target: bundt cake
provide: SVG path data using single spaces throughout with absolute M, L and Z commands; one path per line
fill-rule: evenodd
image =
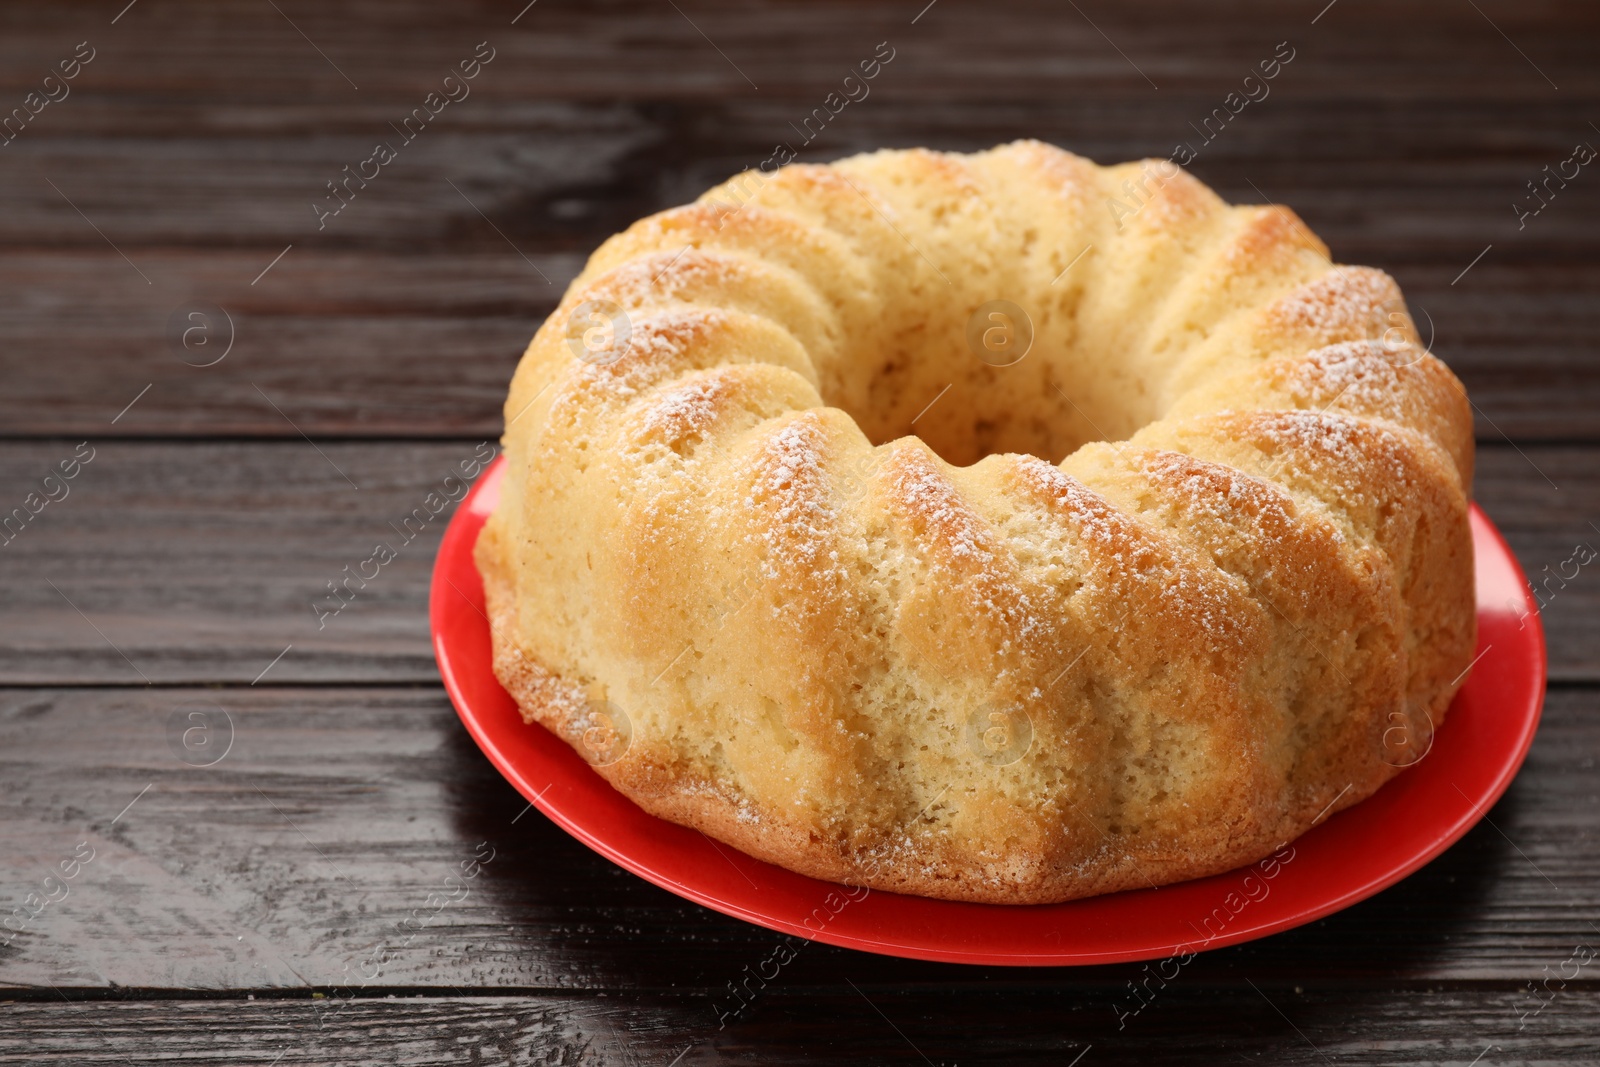
M 499 678 L 529 720 L 557 733 L 642 808 L 784 867 L 823 879 L 940 898 L 999 903 L 1050 902 L 1203 876 L 1252 862 L 1375 790 L 1425 753 L 1475 649 L 1475 613 L 1468 503 L 1473 457 L 1469 403 L 1452 372 L 1420 347 L 1397 285 L 1379 270 L 1332 265 L 1327 249 L 1286 207 L 1232 205 L 1163 160 L 1102 168 L 1044 143 L 1019 142 L 969 156 L 911 149 L 743 174 L 688 205 L 646 218 L 600 246 L 531 343 L 509 389 L 502 495 L 478 542 Z

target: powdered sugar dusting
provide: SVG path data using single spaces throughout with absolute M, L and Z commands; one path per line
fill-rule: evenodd
M 728 382 L 719 376 L 710 375 L 671 389 L 662 395 L 646 414 L 643 425 L 643 434 L 673 443 L 705 433 L 715 421 L 720 411 L 719 402 L 730 393 Z
M 1375 269 L 1362 267 L 1334 267 L 1329 273 L 1296 289 L 1273 304 L 1269 311 L 1270 317 L 1282 326 L 1312 335 L 1324 344 L 1360 337 L 1376 337 L 1398 323 L 1390 321 L 1390 313 L 1405 309 L 1398 288 L 1388 275 Z
M 1232 573 L 1216 555 L 1218 546 L 1232 537 L 1241 537 L 1252 543 L 1259 552 L 1267 576 L 1277 573 L 1290 554 L 1271 550 L 1297 525 L 1294 499 L 1274 484 L 1224 464 L 1216 463 L 1177 452 L 1160 450 L 1147 455 L 1141 470 L 1182 508 L 1184 527 L 1212 552 L 1213 559 Z M 1302 608 L 1312 604 L 1313 581 L 1289 583 Z M 1334 527 L 1327 531 L 1334 541 L 1343 541 L 1343 535 Z
M 1326 404 L 1348 404 L 1359 410 L 1395 415 L 1399 399 L 1399 372 L 1387 357 L 1389 353 L 1384 344 L 1375 340 L 1345 342 L 1314 350 L 1297 362 L 1286 382 L 1296 393 Z
M 1036 140 L 1021 140 L 998 151 L 1015 156 L 1025 165 L 1034 169 L 1049 182 L 1049 188 L 1064 201 L 1069 211 L 1075 215 L 1083 212 L 1088 204 L 1090 191 L 1094 179 L 1088 163 L 1075 155 Z
M 834 543 L 838 515 L 830 505 L 823 477 L 823 435 L 818 414 L 806 411 L 776 430 L 758 455 L 751 489 L 745 500 L 746 509 L 764 516 L 756 525 L 763 549 L 762 572 L 767 579 L 777 579 L 795 573 L 811 573 L 820 578 L 842 583 L 847 576 Z
M 1400 457 L 1406 447 L 1397 435 L 1381 425 L 1330 412 L 1282 411 L 1251 418 L 1248 432 L 1258 440 L 1267 443 L 1278 458 L 1277 470 L 1297 452 L 1321 455 L 1332 462 L 1318 465 L 1318 473 L 1347 501 L 1377 503 L 1369 487 L 1373 468 L 1387 464 L 1388 483 L 1398 492 L 1411 481 L 1407 467 Z
M 1232 467 L 1195 458 L 1186 454 L 1158 449 L 1146 455 L 1141 468 L 1148 474 L 1159 477 L 1162 488 L 1179 493 L 1187 509 L 1199 512 L 1219 522 L 1226 522 L 1243 510 L 1284 522 L 1289 521 L 1292 513 L 1292 499 L 1270 483 Z
M 1040 609 L 1018 578 L 1013 562 L 999 553 L 997 539 L 984 520 L 970 509 L 933 460 L 914 448 L 902 448 L 893 457 L 889 466 L 890 498 L 923 528 L 929 566 L 937 581 L 941 571 L 964 583 L 976 598 L 973 605 L 1001 623 L 1005 652 L 1013 634 L 1030 641 L 1048 631 Z
M 525 721 L 532 722 L 535 716 L 544 716 L 564 728 L 579 721 L 588 711 L 587 695 L 582 687 L 555 674 L 527 654 L 515 640 L 505 639 L 495 641 L 494 670 L 497 677 L 515 697 Z M 506 627 L 510 613 L 496 612 L 496 623 Z
M 923 457 L 908 449 L 891 469 L 892 484 L 898 498 L 906 503 L 910 511 L 923 519 L 931 531 L 936 531 L 943 546 L 955 557 L 971 559 L 981 567 L 991 566 L 996 558 L 992 539 L 978 518 L 961 501 L 953 486 Z M 916 456 L 915 461 L 904 457 Z
M 731 273 L 736 257 L 696 247 L 690 242 L 678 250 L 654 253 L 631 260 L 607 273 L 590 291 L 618 302 L 626 309 L 643 308 L 684 301 L 693 291 L 705 291 L 725 279 Z
M 1031 457 L 1018 463 L 1017 472 L 1030 478 L 1058 501 L 1083 540 L 1092 549 L 1086 562 L 1085 583 L 1100 584 L 1115 595 L 1120 584 L 1158 587 L 1162 600 L 1177 606 L 1212 639 L 1215 647 L 1226 647 L 1238 638 L 1239 620 L 1234 617 L 1233 594 L 1243 587 L 1229 574 L 1198 570 L 1191 561 L 1173 557 L 1171 546 L 1162 544 L 1158 533 L 1123 513 L 1074 478 L 1046 462 Z M 1214 488 L 1195 483 L 1187 488 L 1198 498 L 1216 494 Z M 1143 453 L 1141 464 L 1160 463 L 1163 454 L 1181 460 L 1176 454 Z
M 721 327 L 724 313 L 711 309 L 682 308 L 659 311 L 631 322 L 626 348 L 618 358 L 609 363 L 588 363 L 573 357 L 563 343 L 558 350 L 561 358 L 570 359 L 568 387 L 553 403 L 552 408 L 568 405 L 583 409 L 596 400 L 626 404 L 693 361 L 693 354 L 711 332 Z
M 1033 455 L 1020 458 L 1016 468 L 1018 473 L 1032 479 L 1065 505 L 1077 528 L 1079 536 L 1109 551 L 1114 548 L 1118 535 L 1125 535 L 1130 520 L 1115 510 L 1108 502 L 1057 467 Z

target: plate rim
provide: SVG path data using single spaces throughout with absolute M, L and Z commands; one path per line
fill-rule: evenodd
M 450 593 L 466 599 L 468 595 L 448 578 L 447 568 L 464 556 L 470 564 L 477 533 L 487 516 L 482 495 L 496 491 L 506 468 L 504 456 L 495 457 L 453 513 L 435 558 L 430 583 L 429 616 L 430 636 L 443 683 L 460 720 L 492 765 L 528 802 L 568 834 L 621 868 L 686 900 L 775 932 L 871 953 L 925 961 L 984 966 L 1080 966 L 1162 959 L 1182 950 L 1209 951 L 1254 940 L 1304 925 L 1364 901 L 1421 869 L 1459 841 L 1503 795 L 1522 768 L 1541 721 L 1548 684 L 1548 652 L 1542 619 L 1519 560 L 1497 527 L 1474 501 L 1469 508 L 1474 534 L 1483 533 L 1518 581 L 1526 620 L 1531 620 L 1537 678 L 1529 712 L 1523 714 L 1515 745 L 1486 789 L 1475 798 L 1464 794 L 1469 810 L 1460 814 L 1427 845 L 1394 867 L 1291 914 L 1248 922 L 1198 942 L 1155 950 L 1148 946 L 1116 950 L 1053 950 L 997 952 L 993 947 L 973 948 L 905 943 L 827 928 L 814 929 L 717 895 L 645 864 L 545 798 L 551 787 L 535 791 L 527 777 L 478 716 L 457 675 L 445 605 Z M 983 904 L 904 897 L 961 911 L 974 908 L 1059 909 L 1106 898 L 1092 897 L 1055 904 L 1019 905 Z M 734 850 L 744 862 L 803 877 Z M 1248 864 L 1206 878 L 1226 877 L 1253 867 Z M 905 897 L 886 890 L 870 890 L 871 896 Z M 614 790 L 610 783 L 591 770 L 600 783 Z M 848 888 L 812 878 L 821 886 Z M 468 597 L 466 604 L 483 613 Z

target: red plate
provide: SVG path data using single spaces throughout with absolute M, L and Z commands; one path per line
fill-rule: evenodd
M 1273 861 L 1203 879 L 1055 905 L 1007 906 L 948 902 L 877 891 L 868 894 L 791 873 L 647 814 L 615 790 L 571 749 L 544 729 L 524 724 L 513 701 L 492 676 L 489 632 L 472 551 L 478 531 L 495 504 L 505 464 L 498 459 L 474 487 L 445 533 L 433 576 L 430 611 L 435 650 L 445 685 L 470 734 L 501 773 L 551 820 L 608 859 L 665 889 L 718 911 L 784 933 L 866 951 L 928 960 L 993 965 L 1076 965 L 1152 959 L 1243 942 L 1307 923 L 1365 899 L 1420 868 L 1465 834 L 1506 789 L 1523 761 L 1538 724 L 1546 678 L 1546 652 L 1541 624 L 1522 571 L 1496 529 L 1474 505 L 1472 512 L 1479 620 L 1479 657 L 1425 757 L 1366 801 L 1327 819 L 1293 842 Z

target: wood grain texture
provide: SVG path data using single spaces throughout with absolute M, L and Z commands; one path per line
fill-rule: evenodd
M 262 687 L 0 690 L 0 768 L 11 787 L 0 801 L 9 846 L 0 858 L 0 905 L 12 908 L 83 841 L 94 854 L 68 888 L 0 952 L 0 989 L 344 990 L 466 989 L 623 991 L 693 989 L 716 993 L 766 958 L 781 937 L 680 900 L 596 856 L 528 806 L 477 751 L 438 689 Z M 1295 932 L 1202 955 L 1184 969 L 1184 984 L 1237 983 L 1242 975 L 1279 982 L 1357 982 L 1381 972 L 1410 982 L 1477 981 L 1519 984 L 1566 960 L 1577 943 L 1599 943 L 1600 864 L 1593 817 L 1600 736 L 1593 689 L 1555 691 L 1527 767 L 1485 822 L 1430 867 L 1367 902 Z M 955 981 L 988 989 L 1037 987 L 1061 980 L 1062 971 L 931 965 L 812 945 L 783 970 L 782 988 L 867 982 L 934 987 Z M 199 723 L 219 762 L 201 767 L 184 762 L 181 732 Z M 1140 969 L 1129 965 L 1072 970 L 1074 979 L 1119 986 Z
M 447 516 L 436 517 L 410 543 L 400 543 L 397 528 L 481 442 L 310 442 L 298 439 L 279 442 L 190 442 L 103 441 L 62 502 L 50 504 L 0 551 L 0 574 L 8 593 L 0 605 L 0 684 L 250 682 L 290 644 L 294 648 L 271 669 L 272 682 L 420 683 L 438 679 L 427 632 L 426 603 L 432 562 Z M 1588 447 L 1484 445 L 1480 453 L 1475 498 L 1500 525 L 1531 577 L 1559 576 L 1578 543 L 1600 546 L 1600 469 Z M 1552 578 L 1545 594 L 1552 677 L 1569 681 L 1599 681 L 1600 577 L 1593 563 L 1568 582 Z M 77 441 L 0 442 L 0 515 L 10 512 Z M 380 540 L 400 553 L 335 617 L 320 620 L 314 605 L 328 601 L 328 585 L 369 557 Z M 300 409 L 280 403 L 296 419 Z
M 1448 283 L 1489 240 L 1501 243 L 1496 261 L 1587 260 L 1595 238 L 1600 190 L 1584 173 L 1553 193 L 1546 209 L 1520 223 L 1511 206 L 1580 142 L 1596 140 L 1579 99 L 1527 114 L 1499 105 L 1421 103 L 1400 113 L 1379 104 L 1347 105 L 1330 114 L 1324 100 L 1291 98 L 1295 65 L 1284 69 L 1259 111 L 1245 110 L 1209 144 L 1194 129 L 1236 87 L 1225 82 L 1204 95 L 1162 97 L 1159 110 L 1134 102 L 1013 103 L 902 101 L 890 93 L 897 64 L 879 74 L 880 91 L 842 112 L 810 142 L 800 126 L 835 86 L 785 100 L 723 101 L 692 109 L 676 103 L 640 102 L 621 107 L 574 103 L 495 111 L 484 101 L 482 123 L 468 123 L 476 96 L 443 113 L 368 184 L 344 190 L 351 203 L 321 226 L 312 206 L 380 141 L 399 142 L 392 126 L 417 103 L 403 98 L 353 124 L 307 135 L 296 108 L 241 118 L 234 137 L 174 132 L 165 136 L 52 136 L 48 109 L 0 156 L 0 204 L 7 213 L 0 246 L 105 249 L 107 236 L 140 265 L 137 250 L 175 246 L 257 246 L 274 254 L 288 241 L 321 248 L 369 247 L 400 256 L 439 246 L 505 248 L 485 216 L 527 253 L 589 249 L 642 214 L 684 202 L 789 143 L 803 162 L 822 162 L 856 152 L 917 145 L 970 152 L 1024 136 L 1049 141 L 1104 163 L 1169 154 L 1183 141 L 1200 152 L 1190 170 L 1230 200 L 1287 202 L 1345 259 L 1387 265 L 1436 263 Z M 1240 58 L 1240 77 L 1260 57 Z M 170 202 L 179 192 L 188 196 L 179 211 Z
M 1217 79 L 1242 75 L 1241 56 L 1291 34 L 1320 49 L 1306 76 L 1308 91 L 1344 100 L 1433 97 L 1520 102 L 1549 100 L 1550 84 L 1493 29 L 1496 23 L 1568 93 L 1594 92 L 1600 80 L 1585 51 L 1600 18 L 1579 0 L 1482 4 L 1494 24 L 1468 8 L 1400 8 L 1374 0 L 1344 0 L 1323 16 L 1326 2 L 1278 3 L 1267 0 L 1191 5 L 1166 0 L 1131 9 L 1096 3 L 1069 17 L 1048 0 L 979 5 L 907 3 L 894 0 L 771 3 L 755 19 L 738 0 L 700 0 L 680 12 L 646 1 L 534 6 L 512 0 L 480 0 L 443 9 L 412 0 L 359 20 L 351 9 L 296 0 L 277 4 L 287 18 L 244 0 L 200 6 L 168 0 L 142 0 L 137 10 L 109 29 L 118 6 L 81 2 L 8 10 L 1 86 L 30 87 L 37 65 L 91 31 L 107 42 L 98 85 L 159 96 L 181 107 L 202 89 L 222 104 L 270 93 L 338 105 L 366 92 L 381 97 L 412 90 L 488 34 L 512 61 L 494 93 L 515 100 L 633 98 L 652 93 L 695 102 L 726 95 L 755 96 L 748 73 L 766 94 L 796 93 L 842 73 L 858 48 L 893 34 L 917 52 L 906 76 L 907 92 L 929 99 L 1044 99 L 1074 88 L 1142 96 L 1156 91 L 1209 90 Z
M 1570 0 L 1414 6 L 1371 0 L 1235 0 L 1213 5 L 894 0 L 740 3 L 735 0 L 483 0 L 447 5 L 78 0 L 0 9 L 0 118 L 83 40 L 96 50 L 71 89 L 0 146 L 0 517 L 85 440 L 96 458 L 0 552 L 0 911 L 20 905 L 81 841 L 96 851 L 68 888 L 0 951 L 0 1063 L 434 1064 L 967 1063 L 1600 1063 L 1600 975 L 1591 964 L 1532 1018 L 1529 988 L 1599 935 L 1600 578 L 1559 576 L 1579 543 L 1600 547 L 1600 179 L 1589 165 L 1519 223 L 1516 204 L 1581 141 L 1600 146 L 1600 8 Z M 1555 689 L 1526 769 L 1486 822 L 1429 867 L 1372 900 L 1298 931 L 1200 956 L 1142 1012 L 1118 1024 L 1137 966 L 1051 971 L 932 966 L 810 945 L 725 1028 L 729 984 L 770 953 L 777 936 L 687 903 L 600 860 L 525 806 L 469 741 L 438 687 L 426 629 L 427 579 L 445 517 L 434 518 L 351 604 L 319 626 L 312 602 L 499 429 L 504 386 L 525 343 L 592 248 L 636 218 L 684 201 L 789 141 L 811 163 L 879 147 L 977 148 L 1033 136 L 1107 162 L 1200 146 L 1190 171 L 1231 200 L 1289 203 L 1344 261 L 1386 268 L 1475 402 L 1481 461 L 1476 493 L 1542 589 Z M 450 105 L 325 226 L 311 207 L 482 41 L 496 51 L 464 100 Z M 1212 141 L 1194 129 L 1283 40 L 1294 61 Z M 807 141 L 798 127 L 881 41 L 896 51 L 870 89 Z M 209 768 L 179 759 L 191 714 L 231 720 L 232 748 Z M 398 926 L 486 847 L 495 857 L 414 937 Z M 395 948 L 372 985 L 350 983 L 376 945 Z M 183 346 L 189 311 L 223 309 Z
M 271 395 L 305 433 L 321 438 L 499 436 L 506 384 L 529 339 L 585 259 L 580 252 L 529 253 L 527 260 L 503 245 L 425 257 L 295 246 L 254 288 L 248 284 L 280 251 L 151 250 L 137 260 L 155 284 L 148 288 L 112 250 L 0 251 L 0 292 L 17 306 L 48 311 L 0 317 L 0 437 L 56 435 L 296 437 L 296 431 L 262 399 L 257 387 Z M 1477 408 L 1477 432 L 1481 441 L 1600 440 L 1600 361 L 1593 357 L 1593 338 L 1600 334 L 1600 268 L 1592 263 L 1509 265 L 1486 257 L 1457 287 L 1448 283 L 1474 253 L 1469 250 L 1444 263 L 1397 264 L 1381 254 L 1343 258 L 1386 264 L 1404 287 L 1423 336 L 1463 380 Z M 148 384 L 152 388 L 124 415 L 117 415 Z
M 1172 990 L 1121 1031 L 1102 1006 L 1114 990 L 1060 978 L 1039 990 L 889 990 L 864 982 L 835 991 L 778 993 L 758 1003 L 747 1018 L 719 1031 L 695 996 L 661 994 L 613 1000 L 538 996 L 366 999 L 335 1003 L 292 1000 L 71 1003 L 41 1000 L 6 1006 L 7 1026 L 0 1034 L 0 1063 L 142 1064 L 159 1062 L 234 1065 L 385 1063 L 413 1065 L 504 1064 L 553 1066 L 878 1063 L 952 1067 L 957 1063 L 1116 1063 L 1199 1065 L 1268 1062 L 1277 1065 L 1357 1064 L 1384 1067 L 1399 1062 L 1499 1065 L 1593 1064 L 1600 995 L 1592 986 L 1572 986 L 1526 1029 L 1517 1032 L 1517 990 L 1501 988 L 1422 987 L 1397 983 L 1312 989 L 1263 981 Z
M 1110 7 L 1088 18 L 1029 3 L 995 11 L 945 2 L 913 25 L 898 4 L 768 8 L 760 19 L 709 3 L 690 20 L 660 4 L 533 8 L 512 28 L 516 5 L 479 3 L 443 13 L 397 6 L 356 30 L 338 14 L 290 4 L 285 11 L 330 58 L 324 61 L 283 16 L 253 3 L 217 4 L 199 19 L 181 5 L 145 0 L 114 28 L 87 6 L 9 13 L 0 84 L 20 95 L 76 34 L 94 36 L 98 52 L 67 99 L 46 108 L 0 155 L 0 310 L 1 435 L 80 434 L 99 429 L 148 383 L 154 388 L 116 427 L 126 435 L 290 434 L 253 404 L 252 379 L 290 391 L 312 435 L 427 436 L 494 433 L 500 392 L 524 343 L 589 250 L 637 217 L 684 201 L 789 141 L 811 162 L 880 147 L 919 145 L 970 151 L 1022 136 L 1046 139 L 1103 161 L 1169 154 L 1180 140 L 1199 147 L 1192 171 L 1232 200 L 1290 203 L 1345 261 L 1378 265 L 1397 275 L 1440 355 L 1457 368 L 1477 401 L 1483 439 L 1600 440 L 1600 380 L 1589 344 L 1600 324 L 1593 251 L 1600 236 L 1600 183 L 1583 175 L 1555 191 L 1547 208 L 1519 224 L 1513 204 L 1593 130 L 1600 80 L 1574 44 L 1595 31 L 1595 12 L 1576 4 L 1546 5 L 1534 19 L 1519 11 L 1406 13 L 1346 0 L 1324 18 L 1258 2 L 1205 11 L 1167 4 L 1134 17 Z M 325 227 L 312 209 L 344 167 L 362 159 L 480 39 L 498 50 L 464 101 L 449 106 Z M 236 351 L 203 373 L 181 363 L 168 324 L 173 314 L 215 304 L 235 315 Z M 879 39 L 897 49 L 868 94 L 806 142 L 799 125 Z M 1282 39 L 1296 50 L 1269 90 L 1206 144 L 1195 128 Z M 737 72 L 759 70 L 758 92 Z

